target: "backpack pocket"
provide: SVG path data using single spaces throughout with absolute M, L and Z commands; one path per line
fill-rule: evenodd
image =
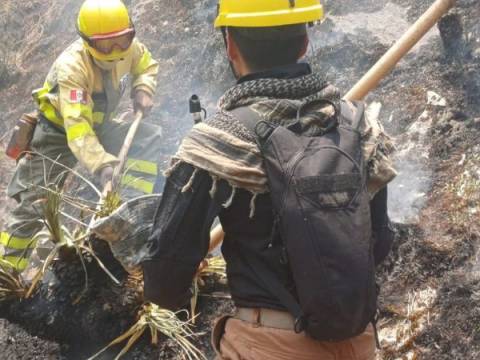
M 341 149 L 334 146 L 322 146 L 311 148 L 305 155 L 296 162 L 293 173 L 293 182 L 296 194 L 300 199 L 305 201 L 312 206 L 319 209 L 341 209 L 353 207 L 358 196 L 362 189 L 363 180 L 360 167 L 356 161 L 348 154 Z M 319 154 L 328 154 L 320 162 L 318 158 Z M 336 164 L 334 169 L 331 164 Z
M 322 209 L 340 209 L 352 206 L 361 188 L 361 175 L 358 173 L 348 173 L 345 174 L 309 176 L 296 179 L 295 184 L 297 195 L 307 202 L 312 206 Z

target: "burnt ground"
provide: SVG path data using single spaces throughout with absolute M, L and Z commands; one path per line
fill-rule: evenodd
M 36 341 L 31 344 L 32 349 L 39 347 L 40 354 L 47 349 L 52 350 L 52 359 L 86 359 L 131 327 L 136 320 L 142 303 L 142 282 L 128 275 L 112 256 L 110 250 L 103 242 L 95 241 L 94 248 L 114 276 L 122 283 L 118 286 L 114 285 L 111 279 L 98 267 L 93 259 L 86 257 L 88 277 L 88 286 L 85 292 L 84 272 L 78 259 L 70 254 L 62 257 L 53 265 L 44 282 L 34 296 L 20 302 L 15 301 L 0 308 L 0 318 L 5 317 L 13 324 L 3 321 L 10 337 L 18 336 L 26 342 L 34 336 Z M 195 345 L 204 351 L 207 356 L 213 357 L 209 344 L 209 330 L 219 314 L 228 313 L 233 309 L 230 301 L 224 299 L 226 287 L 210 279 L 202 290 L 198 305 L 199 315 L 194 329 L 202 335 L 195 339 Z M 163 339 L 158 349 L 149 345 L 150 336 L 145 335 L 139 343 L 125 358 L 130 359 L 169 359 L 178 358 L 173 354 L 179 354 L 179 348 L 171 341 Z M 117 345 L 98 359 L 111 359 L 122 349 Z M 18 344 L 6 342 L 6 346 L 14 353 L 18 350 Z M 211 296 L 222 296 L 217 298 Z
M 2 359 L 13 360 L 25 360 L 36 359 L 55 360 L 61 358 L 61 346 L 56 343 L 43 340 L 33 336 L 25 331 L 21 326 L 10 323 L 6 320 L 2 319 L 0 322 L 0 346 L 2 350 Z
M 443 24 L 442 38 L 436 29 L 409 55 L 367 100 L 381 103 L 379 118 L 396 139 L 399 153 L 396 159 L 401 176 L 391 185 L 390 206 L 397 233 L 392 254 L 379 271 L 379 281 L 382 285 L 380 334 L 383 348 L 378 359 L 480 359 L 480 277 L 479 252 L 480 120 L 480 7 L 477 0 L 464 0 Z M 139 283 L 129 279 L 107 254 L 105 261 L 123 284 L 116 287 L 92 261 L 88 263 L 89 287 L 79 304 L 72 304 L 83 288 L 83 273 L 77 260 L 56 262 L 48 281 L 32 299 L 1 305 L 0 310 L 0 359 L 84 359 L 119 335 L 134 322 L 140 304 Z M 156 110 L 149 120 L 163 125 L 166 133 L 164 161 L 173 152 L 182 136 L 192 125 L 187 113 L 187 99 L 194 91 L 200 95 L 208 109 L 212 110 L 216 99 L 233 80 L 224 59 L 221 38 L 209 27 L 214 17 L 215 1 L 130 0 L 140 34 L 162 64 Z M 329 1 L 325 2 L 329 13 L 326 22 L 311 31 L 312 47 L 307 59 L 344 91 L 350 88 L 393 42 L 432 2 L 423 0 L 349 0 Z M 0 100 L 2 124 L 10 123 L 31 105 L 11 99 L 27 98 L 30 90 L 41 82 L 47 70 L 42 64 L 50 63 L 58 52 L 75 37 L 69 23 L 79 5 L 73 1 L 55 1 L 54 5 L 34 0 L 21 5 L 10 2 L 7 17 L 3 16 L 0 24 L 19 30 L 4 33 L 4 41 L 17 59 L 5 64 L 11 71 L 0 70 Z M 146 335 L 125 359 L 181 359 L 178 350 L 170 341 L 162 342 L 158 349 L 149 345 Z M 228 301 L 201 297 L 198 330 L 208 332 L 215 317 L 232 309 Z M 10 162 L 0 160 L 1 182 L 4 187 L 12 170 Z M 210 359 L 212 354 L 206 333 L 197 342 Z M 63 22 L 50 21 L 38 31 L 39 17 L 55 19 L 65 14 Z M 429 92 L 435 92 L 445 99 L 445 104 L 428 102 Z M 458 38 L 458 19 L 464 26 Z M 114 351 L 103 357 L 109 359 L 114 358 Z

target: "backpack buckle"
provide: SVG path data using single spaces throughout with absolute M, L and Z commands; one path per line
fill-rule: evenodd
M 272 134 L 276 127 L 269 123 L 265 121 L 260 121 L 256 124 L 255 128 L 255 132 L 258 138 L 264 141 L 269 138 L 271 134 Z

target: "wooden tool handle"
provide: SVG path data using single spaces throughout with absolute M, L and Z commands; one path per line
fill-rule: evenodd
M 135 113 L 135 116 L 132 124 L 125 138 L 124 143 L 118 155 L 119 162 L 115 168 L 112 177 L 112 181 L 108 182 L 103 190 L 104 197 L 109 191 L 111 191 L 117 187 L 120 181 L 121 175 L 127 160 L 127 156 L 132 144 L 143 116 L 143 113 L 140 111 Z
M 456 4 L 456 0 L 437 0 L 395 44 L 363 77 L 344 97 L 347 100 L 361 100 L 380 83 L 380 81 L 388 75 L 397 64 L 424 36 L 439 20 L 445 14 Z
M 210 236 L 210 240 L 209 253 L 210 253 L 214 250 L 223 242 L 225 234 L 221 225 L 218 225 L 211 231 Z

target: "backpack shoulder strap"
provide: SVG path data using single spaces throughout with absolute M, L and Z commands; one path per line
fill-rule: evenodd
M 256 137 L 256 127 L 259 122 L 263 120 L 259 114 L 251 109 L 247 106 L 242 106 L 231 111 L 234 117 L 239 121 Z
M 265 265 L 257 255 L 253 254 L 247 258 L 240 251 L 240 255 L 244 260 L 244 261 L 267 290 L 273 296 L 280 302 L 295 319 L 295 332 L 300 333 L 305 329 L 306 321 L 304 313 L 298 301 L 287 289 L 280 281 L 275 273 L 270 268 L 266 268 Z
M 256 141 L 260 148 L 261 148 L 266 140 L 272 133 L 275 130 L 276 126 L 263 120 L 263 118 L 256 112 L 247 106 L 243 106 L 235 109 L 231 111 L 231 114 L 240 122 L 245 126 L 250 133 L 254 136 Z
M 300 305 L 294 296 L 288 291 L 275 274 L 269 268 L 265 268 L 265 264 L 254 254 L 247 258 L 241 254 L 245 262 L 263 285 L 268 290 L 272 296 L 276 297 L 285 308 L 296 318 L 295 331 L 299 332 L 303 331 L 305 324 L 305 319 L 303 311 Z M 258 126 L 263 120 L 260 115 L 247 106 L 234 109 L 231 113 L 252 133 L 260 144 L 272 129 L 270 126 Z

